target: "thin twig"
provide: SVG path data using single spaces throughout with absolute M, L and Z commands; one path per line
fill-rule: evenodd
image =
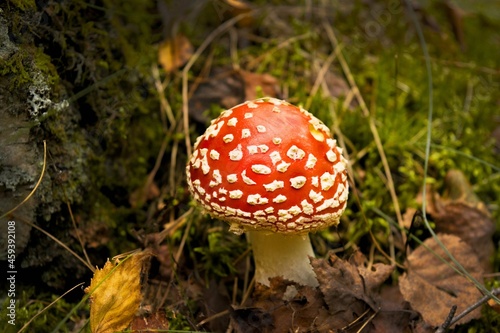
M 230 56 L 233 70 L 235 71 L 239 71 L 240 69 L 240 62 L 238 56 L 238 34 L 237 30 L 233 27 L 229 29 L 230 45 Z
M 86 260 L 88 264 L 87 267 L 89 267 L 93 273 L 96 269 L 93 267 L 89 257 L 85 248 L 85 245 L 82 239 L 78 227 L 77 229 L 76 221 L 73 214 L 71 206 L 67 197 L 65 189 L 63 187 L 63 193 L 65 197 L 66 203 L 70 216 L 71 221 L 81 248 Z
M 249 284 L 247 289 L 242 298 L 241 305 L 245 304 L 245 303 L 250 296 L 251 292 L 252 292 L 255 285 L 255 275 L 251 280 Z
M 229 314 L 230 311 L 229 310 L 225 310 L 208 317 L 201 321 L 197 324 L 196 323 L 196 327 L 200 327 L 213 320 Z
M 453 305 L 450 310 L 448 315 L 444 323 L 440 326 L 436 332 L 437 333 L 444 333 L 447 328 L 451 325 L 451 322 L 456 312 L 457 308 L 457 306 L 455 305 Z
M 161 81 L 158 66 L 153 66 L 152 68 L 152 72 L 154 80 L 155 86 L 159 99 L 161 108 L 167 116 L 170 122 L 170 128 L 175 128 L 176 124 L 176 120 L 171 107 L 166 98 L 164 94 L 164 85 Z
M 341 328 L 341 331 L 346 331 L 355 325 L 365 317 L 371 310 L 371 308 L 368 308 L 368 309 L 351 322 L 348 325 Z
M 324 78 L 331 64 L 335 59 L 337 55 L 337 52 L 333 51 L 328 57 L 320 69 L 317 76 L 308 98 L 305 105 L 305 109 L 309 109 L 312 103 L 313 98 L 316 94 L 319 89 L 320 85 L 324 82 Z
M 179 144 L 179 140 L 174 138 L 174 140 L 171 149 L 171 153 L 169 171 L 168 184 L 169 190 L 169 194 L 171 198 L 175 197 L 175 193 L 177 188 L 175 185 L 175 180 L 179 178 L 178 176 L 177 178 L 178 173 L 176 172 L 177 158 Z M 169 221 L 170 221 L 174 220 L 175 216 L 174 214 L 174 210 L 170 210 L 170 216 Z
M 184 225 L 187 219 L 186 218 L 190 215 L 191 215 L 194 210 L 193 206 L 191 208 L 175 220 L 171 222 L 169 222 L 164 225 L 164 229 L 160 232 L 159 232 L 157 237 L 155 239 L 155 244 L 157 248 L 161 242 L 168 236 L 166 235 L 171 235 L 177 230 Z
M 457 316 L 453 317 L 454 313 L 453 308 L 451 309 L 448 317 L 442 325 L 437 329 L 435 333 L 444 333 L 448 327 L 450 327 L 455 324 L 463 318 L 482 305 L 492 298 L 491 295 L 496 295 L 500 294 L 500 287 L 495 289 L 491 290 L 490 295 L 486 295 L 481 298 L 475 303 L 468 307 Z
M 67 246 L 67 245 L 51 234 L 35 224 L 23 219 L 20 219 L 21 222 L 25 223 L 35 229 L 36 229 L 44 234 L 48 237 L 55 241 L 55 242 L 66 250 L 77 259 L 80 261 L 88 268 L 93 272 L 95 271 L 95 268 L 89 263 L 75 252 Z
M 244 277 L 242 294 L 245 295 L 246 295 L 247 291 L 250 287 L 251 280 L 250 279 L 250 271 L 251 267 L 250 256 L 248 255 L 245 260 L 245 268 Z M 244 305 L 244 303 L 243 298 L 240 304 L 240 305 Z
M 170 282 L 165 293 L 162 298 L 160 304 L 164 304 L 170 292 L 170 289 L 172 285 L 172 282 L 177 271 L 179 261 L 185 246 L 187 238 L 188 237 L 191 226 L 193 220 L 189 219 L 178 249 L 174 257 L 174 261 L 172 267 L 172 272 L 170 278 Z
M 364 323 L 357 332 L 357 333 L 361 333 L 364 328 L 368 325 L 379 312 L 380 310 L 380 308 L 378 308 L 377 311 L 374 312 Z

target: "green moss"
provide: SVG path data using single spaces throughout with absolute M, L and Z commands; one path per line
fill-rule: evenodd
M 195 247 L 194 251 L 200 255 L 198 262 L 203 263 L 205 279 L 206 283 L 213 279 L 219 279 L 230 275 L 236 273 L 234 262 L 239 254 L 243 253 L 241 244 L 236 236 L 227 232 L 225 224 L 223 227 L 208 234 L 206 242 L 200 243 L 202 246 Z
M 190 322 L 190 318 L 187 316 L 182 312 L 175 310 L 169 310 L 166 314 L 167 319 L 169 324 L 169 331 L 186 332 L 190 332 L 192 331 L 192 327 Z
M 47 84 L 52 87 L 59 84 L 59 76 L 55 67 L 52 62 L 52 58 L 45 53 L 43 49 L 39 47 L 34 50 L 33 58 L 34 68 L 42 72 L 46 78 Z
M 41 295 L 36 295 L 33 288 L 28 289 L 16 292 L 16 310 L 15 325 L 11 325 L 7 320 L 11 319 L 6 315 L 9 313 L 7 307 L 10 303 L 10 299 L 6 299 L 2 306 L 0 313 L 0 328 L 2 332 L 9 333 L 18 332 L 21 327 L 31 320 L 28 331 L 39 332 L 46 332 L 57 325 L 60 319 L 68 313 L 72 305 L 63 299 L 58 300 L 52 307 L 42 313 L 40 313 L 47 305 L 55 300 L 58 296 L 45 294 Z
M 33 73 L 40 71 L 47 79 L 47 84 L 52 86 L 58 82 L 58 75 L 50 57 L 44 53 L 43 48 L 34 46 L 32 42 L 32 37 L 26 34 L 26 29 L 36 29 L 35 22 L 31 22 L 29 18 L 20 13 L 14 12 L 10 12 L 10 19 L 8 23 L 8 27 L 9 31 L 17 36 L 22 42 L 16 45 L 16 51 L 5 59 L 2 59 L 2 66 L 0 66 L 0 75 L 11 76 L 11 83 L 10 85 L 12 89 L 18 89 L 28 84 L 33 83 Z M 10 1 L 15 5 L 22 10 L 35 8 L 34 1 Z
M 35 9 L 36 7 L 35 0 L 9 0 L 7 1 L 18 8 L 23 11 Z
M 8 75 L 12 77 L 11 86 L 12 89 L 18 88 L 23 85 L 31 82 L 31 78 L 30 74 L 23 63 L 24 58 L 22 53 L 18 52 L 13 55 L 7 60 L 4 62 L 3 66 L 0 66 L 0 75 L 4 76 Z

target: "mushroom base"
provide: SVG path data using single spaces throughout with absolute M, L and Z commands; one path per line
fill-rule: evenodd
M 313 251 L 308 234 L 298 235 L 288 235 L 274 234 L 256 231 L 247 231 L 247 236 L 252 246 L 255 264 L 255 272 L 256 282 L 268 286 L 270 285 L 269 278 L 281 276 L 285 279 L 307 286 L 318 287 L 318 281 L 310 263 L 310 257 L 314 257 Z

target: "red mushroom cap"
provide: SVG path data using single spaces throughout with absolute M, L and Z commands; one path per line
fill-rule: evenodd
M 223 112 L 211 124 L 204 134 L 197 139 L 192 156 L 186 167 L 188 185 L 193 197 L 213 216 L 229 222 L 231 226 L 230 230 L 239 234 L 246 230 L 263 230 L 285 233 L 304 233 L 338 224 L 341 215 L 345 209 L 348 195 L 348 187 L 346 167 L 347 162 L 343 157 L 341 148 L 336 147 L 336 141 L 331 138 L 329 129 L 318 119 L 305 110 L 287 102 L 273 98 L 265 98 L 252 101 L 248 101 Z

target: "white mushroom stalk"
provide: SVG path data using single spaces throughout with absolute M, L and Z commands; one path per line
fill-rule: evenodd
M 314 287 L 318 287 L 318 281 L 310 263 L 310 259 L 314 254 L 308 234 L 298 235 L 285 235 L 277 233 L 269 233 L 257 231 L 248 231 L 247 236 L 252 245 L 255 265 L 255 282 L 268 286 L 270 285 L 269 279 L 275 277 L 280 276 L 288 280 L 304 285 Z
M 348 190 L 346 161 L 327 127 L 318 119 L 303 109 L 274 98 L 264 98 L 241 104 L 223 112 L 211 124 L 204 134 L 197 139 L 186 170 L 189 189 L 193 196 L 212 216 L 224 220 L 230 224 L 230 230 L 238 234 L 248 231 L 254 253 L 257 282 L 269 285 L 269 278 L 277 276 L 305 285 L 316 287 L 317 283 L 309 261 L 314 254 L 307 233 L 337 225 L 346 205 Z

